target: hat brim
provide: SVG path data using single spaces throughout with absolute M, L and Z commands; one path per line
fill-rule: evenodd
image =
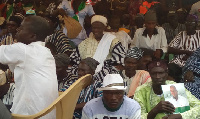
M 126 87 L 122 86 L 113 86 L 111 87 L 106 87 L 98 88 L 98 91 L 109 90 L 121 90 L 125 91 L 127 87 L 126 85 Z

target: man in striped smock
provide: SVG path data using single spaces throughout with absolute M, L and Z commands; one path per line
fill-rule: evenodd
M 176 81 L 176 82 L 180 82 L 181 78 L 182 71 L 182 67 L 184 66 L 187 59 L 193 52 L 194 51 L 200 46 L 200 32 L 199 30 L 195 30 L 197 26 L 197 22 L 198 20 L 196 16 L 192 15 L 188 15 L 188 16 L 186 20 L 186 31 L 183 31 L 178 34 L 170 43 L 169 45 L 168 52 L 174 54 L 175 56 L 170 63 L 168 67 L 169 67 L 169 75 L 173 77 Z

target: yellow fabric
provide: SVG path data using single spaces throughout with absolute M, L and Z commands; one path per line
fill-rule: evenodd
M 131 31 L 125 28 L 119 28 L 119 31 L 125 31 L 127 34 Z
M 96 51 L 97 47 L 99 43 L 92 35 L 91 37 L 86 39 L 80 43 L 78 47 L 81 58 L 82 59 L 84 59 L 88 57 L 93 57 Z M 120 41 L 116 38 L 114 39 L 113 40 L 110 47 L 109 53 L 106 59 L 108 59 L 112 57 L 112 51 L 113 47 Z

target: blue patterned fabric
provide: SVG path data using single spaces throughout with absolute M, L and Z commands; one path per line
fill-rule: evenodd
M 198 48 L 193 54 L 191 57 L 190 56 L 186 62 L 185 66 L 183 68 L 183 77 L 184 75 L 187 71 L 192 71 L 194 74 L 194 78 L 195 82 L 185 82 L 184 85 L 185 83 L 185 88 L 191 92 L 194 96 L 200 100 L 200 48 Z

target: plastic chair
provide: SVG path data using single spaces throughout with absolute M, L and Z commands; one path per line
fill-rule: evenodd
M 89 74 L 86 75 L 80 78 L 75 82 L 64 92 L 51 104 L 46 108 L 36 114 L 32 115 L 26 115 L 12 114 L 13 118 L 14 119 L 36 119 L 41 117 L 47 114 L 53 110 L 55 107 L 56 109 L 56 119 L 72 119 L 75 108 L 76 105 L 81 91 L 83 89 L 89 85 L 91 84 L 92 76 Z

